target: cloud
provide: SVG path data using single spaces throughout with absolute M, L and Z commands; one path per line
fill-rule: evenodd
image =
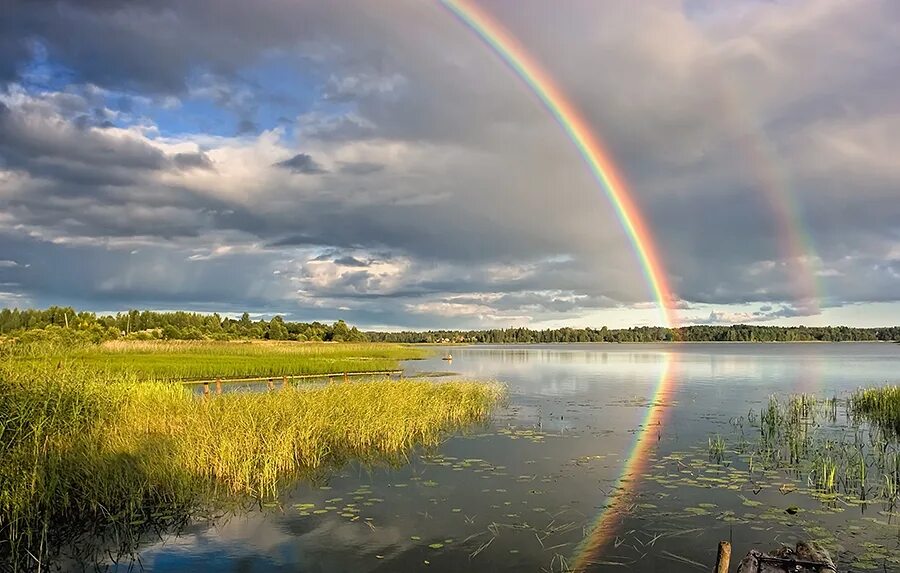
M 342 102 L 353 101 L 375 94 L 382 95 L 391 93 L 403 88 L 406 84 L 405 78 L 398 74 L 384 75 L 365 73 L 360 73 L 339 77 L 331 76 L 326 84 L 323 96 L 327 100 Z
M 275 165 L 282 168 L 287 169 L 294 173 L 307 174 L 320 174 L 328 172 L 320 166 L 309 154 L 299 153 L 288 159 L 276 163 Z
M 248 4 L 236 1 L 61 2 L 21 4 L 0 27 L 0 259 L 45 261 L 16 287 L 37 303 L 74 298 L 92 307 L 110 301 L 288 311 L 332 318 L 339 307 L 347 318 L 372 324 L 424 326 L 582 321 L 594 316 L 627 317 L 653 306 L 653 295 L 619 219 L 565 134 L 507 67 L 439 5 L 353 2 Z M 898 7 L 884 1 L 853 7 L 835 0 L 776 3 L 745 2 L 731 11 L 700 3 L 570 2 L 564 10 L 529 0 L 489 6 L 579 108 L 617 166 L 632 201 L 644 214 L 685 320 L 709 321 L 791 321 L 816 314 L 815 295 L 826 312 L 841 305 L 899 301 L 900 280 L 898 117 L 895 103 Z M 815 248 L 799 254 L 785 221 Z M 70 272 L 69 291 L 50 271 L 56 264 Z M 76 256 L 93 262 L 82 267 L 66 262 Z M 250 276 L 233 278 L 227 269 L 239 267 Z
M 202 152 L 182 152 L 174 154 L 173 159 L 174 163 L 181 169 L 190 169 L 194 168 L 201 169 L 214 169 L 213 163 L 207 155 Z
M 339 169 L 340 173 L 352 175 L 369 175 L 384 170 L 384 165 L 374 163 L 358 162 L 346 162 L 340 164 Z
M 334 263 L 338 265 L 352 267 L 368 267 L 370 263 L 360 260 L 352 256 L 344 256 L 334 260 Z
M 245 135 L 254 133 L 258 132 L 259 128 L 253 121 L 247 119 L 243 119 L 239 121 L 237 128 L 237 135 Z

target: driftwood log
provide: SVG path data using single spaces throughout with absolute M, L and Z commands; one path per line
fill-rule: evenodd
M 768 553 L 764 553 L 757 550 L 751 550 L 738 566 L 737 573 L 784 573 L 789 571 L 793 573 L 836 573 L 837 570 L 830 556 L 826 550 L 813 543 L 798 542 L 795 548 L 785 546 L 775 551 Z

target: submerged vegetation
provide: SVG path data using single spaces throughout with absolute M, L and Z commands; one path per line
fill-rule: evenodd
M 485 419 L 503 392 L 497 385 L 468 382 L 380 381 L 294 386 L 270 392 L 233 392 L 205 400 L 178 383 L 145 381 L 147 371 L 182 376 L 192 362 L 179 356 L 213 356 L 210 347 L 178 347 L 108 347 L 61 356 L 56 348 L 41 360 L 38 347 L 8 351 L 0 360 L 0 556 L 26 570 L 67 547 L 87 551 L 81 540 L 106 536 L 117 553 L 133 551 L 143 532 L 175 527 L 226 502 L 273 499 L 283 485 L 323 467 L 353 459 L 368 461 L 400 461 L 413 445 L 436 445 L 448 432 Z M 322 358 L 314 351 L 295 353 L 267 344 L 264 351 L 251 344 L 248 356 L 266 355 L 274 362 L 292 355 L 293 365 Z M 130 362 L 127 368 L 114 361 L 93 360 L 94 355 L 140 357 L 143 350 L 154 360 Z M 334 363 L 366 349 L 350 347 L 323 353 Z M 202 366 L 188 372 L 210 374 L 215 361 L 197 360 Z M 172 351 L 177 367 L 163 368 L 166 352 Z M 392 357 L 397 350 L 378 345 L 373 352 Z M 224 367 L 234 367 L 227 354 L 222 361 Z
M 645 477 L 665 490 L 677 490 L 679 499 L 705 500 L 667 513 L 655 510 L 654 502 L 641 505 L 641 519 L 698 518 L 713 519 L 730 528 L 741 525 L 783 541 L 794 539 L 814 542 L 826 548 L 849 570 L 894 570 L 900 563 L 894 548 L 900 507 L 900 443 L 895 430 L 899 415 L 897 387 L 857 391 L 847 399 L 821 398 L 812 395 L 772 396 L 762 407 L 750 411 L 748 415 L 730 420 L 730 434 L 710 434 L 706 441 L 686 450 L 672 452 L 653 461 L 652 472 Z M 716 503 L 709 503 L 701 492 L 712 489 L 717 492 Z M 846 512 L 857 510 L 857 519 Z M 660 500 L 670 494 L 659 493 Z
M 718 434 L 709 436 L 707 443 L 683 452 L 675 452 L 658 461 L 651 479 L 665 488 L 715 488 L 721 492 L 732 490 L 747 510 L 741 514 L 733 511 L 715 512 L 715 505 L 684 508 L 687 515 L 709 515 L 730 524 L 746 524 L 754 529 L 790 532 L 798 526 L 808 539 L 851 561 L 854 569 L 878 569 L 900 565 L 900 559 L 876 549 L 882 545 L 856 540 L 862 527 L 878 529 L 877 537 L 895 536 L 900 498 L 900 444 L 895 430 L 900 419 L 900 392 L 896 387 L 857 391 L 846 401 L 835 398 L 823 399 L 803 394 L 780 398 L 774 396 L 762 407 L 741 418 L 731 419 L 732 434 L 724 437 Z M 823 527 L 819 519 L 844 512 L 853 507 L 861 508 L 861 522 L 848 522 L 834 531 Z M 869 517 L 865 517 L 867 507 L 879 508 Z

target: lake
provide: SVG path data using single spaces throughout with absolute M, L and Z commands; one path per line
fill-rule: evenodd
M 452 347 L 453 363 L 433 359 L 406 363 L 407 373 L 452 371 L 460 377 L 498 380 L 508 385 L 509 403 L 497 411 L 491 423 L 451 437 L 436 450 L 412 454 L 407 464 L 397 468 L 350 465 L 324 474 L 318 482 L 298 484 L 273 507 L 232 515 L 213 524 L 197 523 L 178 536 L 147 544 L 139 558 L 147 571 L 441 571 L 702 571 L 712 567 L 719 540 L 732 540 L 737 558 L 752 548 L 767 549 L 802 539 L 819 539 L 846 568 L 900 569 L 900 534 L 893 509 L 879 502 L 863 503 L 810 495 L 810 476 L 787 469 L 764 468 L 733 444 L 753 443 L 760 431 L 754 422 L 773 394 L 785 397 L 795 392 L 842 399 L 857 387 L 900 382 L 900 344 L 840 344 L 710 344 L 502 346 Z M 847 431 L 849 421 L 840 405 L 835 414 L 811 439 Z M 721 438 L 729 445 L 713 456 L 713 442 Z

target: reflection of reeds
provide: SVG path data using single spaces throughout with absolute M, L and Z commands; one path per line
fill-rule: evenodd
M 351 457 L 372 461 L 400 459 L 415 444 L 435 445 L 448 431 L 484 419 L 503 391 L 497 385 L 466 382 L 433 383 L 424 381 L 358 382 L 302 389 L 292 388 L 263 393 L 236 392 L 203 400 L 180 385 L 141 381 L 132 373 L 112 374 L 73 362 L 37 361 L 24 368 L 19 360 L 3 359 L 0 368 L 0 558 L 32 569 L 36 558 L 50 556 L 63 542 L 78 545 L 79 536 L 115 530 L 117 550 L 130 550 L 145 527 L 163 528 L 182 523 L 198 508 L 218 499 L 271 498 L 290 480 L 324 464 L 339 463 Z

